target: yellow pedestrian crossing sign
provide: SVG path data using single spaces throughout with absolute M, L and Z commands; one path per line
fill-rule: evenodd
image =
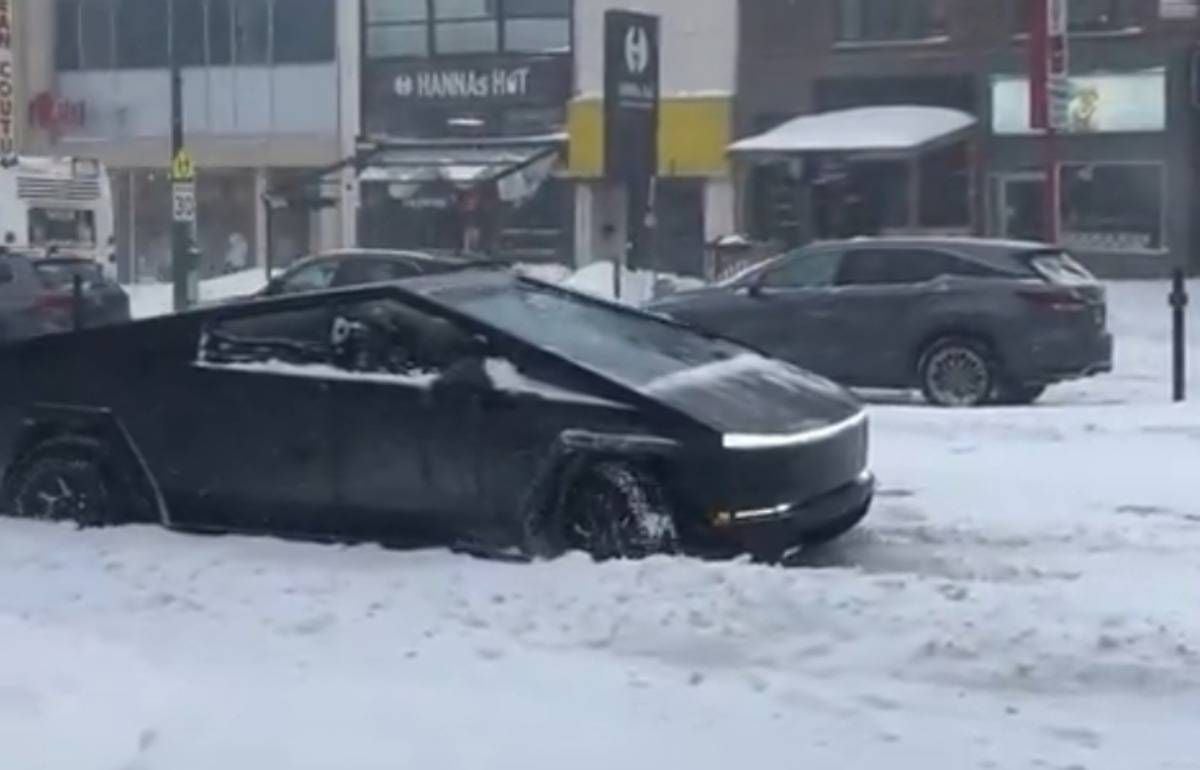
M 171 176 L 173 181 L 180 182 L 186 182 L 193 181 L 195 177 L 195 167 L 193 159 L 186 150 L 181 149 L 174 157 L 172 163 L 172 171 Z

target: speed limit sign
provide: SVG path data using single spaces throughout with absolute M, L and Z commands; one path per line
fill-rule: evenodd
M 193 223 L 196 219 L 196 204 L 195 185 L 191 182 L 176 182 L 173 186 L 173 217 L 176 222 Z

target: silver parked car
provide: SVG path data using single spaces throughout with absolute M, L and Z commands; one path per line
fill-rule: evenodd
M 815 244 L 777 257 L 716 287 L 672 296 L 653 304 L 650 309 L 744 342 L 852 387 L 920 388 L 931 403 L 944 406 L 1033 403 L 1051 383 L 1112 371 L 1113 341 L 1107 330 L 1105 289 L 1063 249 L 1042 243 L 950 238 L 875 238 Z

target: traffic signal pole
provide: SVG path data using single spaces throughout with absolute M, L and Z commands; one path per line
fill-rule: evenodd
M 173 306 L 176 313 L 185 310 L 197 301 L 197 281 L 194 251 L 196 212 L 195 179 L 194 166 L 184 144 L 184 120 L 182 100 L 182 70 L 174 51 L 172 51 L 170 77 L 171 111 L 171 205 L 173 214 L 171 267 L 173 290 Z

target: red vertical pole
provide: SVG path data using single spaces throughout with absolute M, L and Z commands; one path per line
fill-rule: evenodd
M 1049 125 L 1049 96 L 1048 91 L 1050 52 L 1049 29 L 1049 9 L 1048 0 L 1031 0 L 1028 4 L 1030 10 L 1029 25 L 1028 63 L 1030 91 L 1030 129 L 1035 130 L 1045 130 Z
M 1061 182 L 1058 170 L 1058 134 L 1054 128 L 1048 127 L 1045 131 L 1043 137 L 1043 161 L 1045 178 L 1044 191 L 1044 237 L 1047 243 L 1058 244 L 1060 237 L 1059 226 L 1060 212 L 1059 207 Z
M 1042 162 L 1044 178 L 1043 193 L 1043 238 L 1051 244 L 1059 241 L 1059 217 L 1060 181 L 1058 173 L 1058 161 L 1057 132 L 1052 114 L 1051 97 L 1052 76 L 1061 81 L 1067 69 L 1065 29 L 1060 29 L 1065 6 L 1059 5 L 1064 0 L 1032 0 L 1029 4 L 1031 11 L 1029 24 L 1030 128 L 1042 132 Z M 1057 20 L 1052 24 L 1052 14 Z

